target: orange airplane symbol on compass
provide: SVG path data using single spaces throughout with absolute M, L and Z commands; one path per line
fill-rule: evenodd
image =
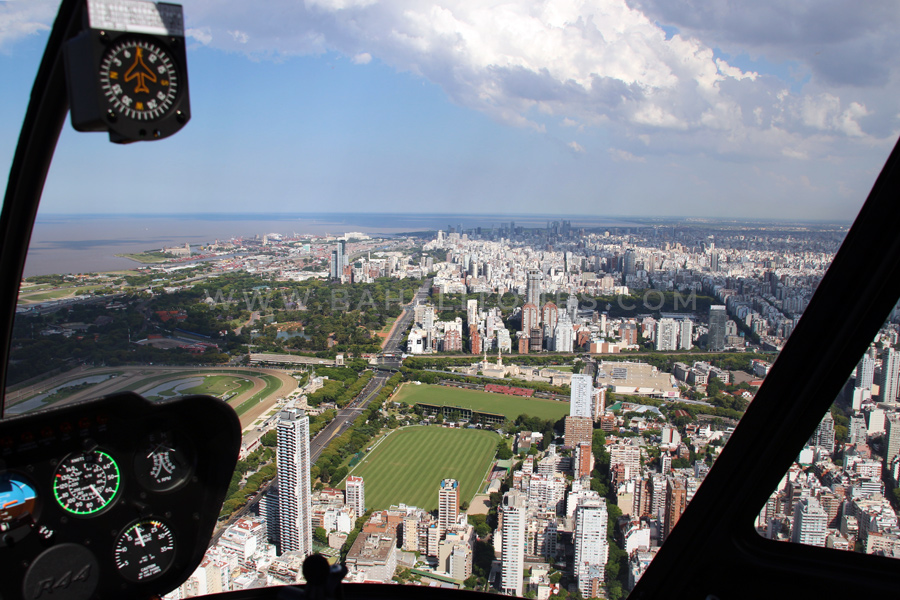
M 137 84 L 134 91 L 138 93 L 142 92 L 149 93 L 150 91 L 146 84 L 147 79 L 155 84 L 157 81 L 157 75 L 144 63 L 143 56 L 143 49 L 137 46 L 136 51 L 135 61 L 125 73 L 124 81 L 127 82 L 137 79 Z

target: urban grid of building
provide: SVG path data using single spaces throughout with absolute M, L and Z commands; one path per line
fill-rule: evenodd
M 728 401 L 745 408 L 770 369 L 770 359 L 753 359 L 744 373 L 681 354 L 670 374 L 642 361 L 586 357 L 581 373 L 518 365 L 515 357 L 539 352 L 613 354 L 650 346 L 659 351 L 702 349 L 709 352 L 780 349 L 809 300 L 841 240 L 837 234 L 805 235 L 800 232 L 680 232 L 660 227 L 647 231 L 585 233 L 563 221 L 534 232 L 511 223 L 489 231 L 451 229 L 425 244 L 424 251 L 445 259 L 419 263 L 434 275 L 431 301 L 416 305 L 407 343 L 408 354 L 469 353 L 474 363 L 455 371 L 500 380 L 511 378 L 569 387 L 569 408 L 562 435 L 543 444 L 543 432 L 519 431 L 513 441 L 514 461 L 495 461 L 509 485 L 501 489 L 501 478 L 490 478 L 480 493 L 503 492 L 491 533 L 479 536 L 465 513 L 458 480 L 445 478 L 435 490 L 437 511 L 401 504 L 371 510 L 359 529 L 357 519 L 367 514 L 364 479 L 350 474 L 343 489 L 313 489 L 309 476 L 309 422 L 300 406 L 285 405 L 277 422 L 277 486 L 270 489 L 255 515 L 241 518 L 225 531 L 200 568 L 172 597 L 298 581 L 303 557 L 315 550 L 335 555 L 356 528 L 359 532 L 346 554 L 349 581 L 391 582 L 402 568 L 422 574 L 421 584 L 460 586 L 472 577 L 476 543 L 487 543 L 495 552 L 487 582 L 494 591 L 544 600 L 560 592 L 559 564 L 564 566 L 569 587 L 585 598 L 604 597 L 612 543 L 627 555 L 626 590 L 635 584 L 672 531 L 737 422 L 732 419 L 663 410 L 670 401 L 712 407 L 712 394 L 725 389 Z M 900 529 L 891 492 L 900 482 L 900 356 L 898 326 L 888 323 L 870 345 L 837 401 L 850 415 L 828 413 L 760 513 L 756 525 L 759 534 L 769 538 L 831 548 L 900 557 Z M 651 308 L 624 317 L 592 300 L 601 296 L 634 297 L 634 290 Z M 359 275 L 342 244 L 333 249 L 330 277 L 353 279 Z M 599 489 L 595 481 L 596 431 L 603 431 L 602 451 L 609 457 L 608 490 Z M 652 292 L 672 294 L 684 304 L 662 314 Z M 487 307 L 483 295 L 516 296 L 514 305 Z M 697 295 L 714 299 L 701 310 L 696 304 Z M 313 541 L 316 528 L 324 529 L 328 539 Z M 466 419 L 443 427 L 476 426 Z M 437 428 L 437 408 L 425 420 Z M 443 321 L 441 313 L 466 312 Z M 607 401 L 625 395 L 633 401 Z

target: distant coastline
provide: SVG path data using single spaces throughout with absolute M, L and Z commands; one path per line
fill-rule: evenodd
M 137 263 L 121 255 L 133 255 L 172 246 L 181 246 L 271 233 L 292 234 L 340 234 L 351 231 L 380 235 L 395 235 L 410 232 L 446 230 L 450 227 L 477 228 L 499 227 L 512 221 L 519 227 L 543 227 L 550 221 L 569 220 L 573 227 L 595 228 L 606 227 L 693 226 L 714 223 L 744 225 L 772 223 L 777 221 L 692 218 L 671 218 L 603 217 L 583 215 L 434 214 L 348 213 L 226 213 L 212 214 L 38 214 L 24 271 L 25 276 L 122 270 L 139 268 Z M 829 225 L 840 227 L 849 224 L 803 221 L 785 221 L 776 223 L 818 226 Z

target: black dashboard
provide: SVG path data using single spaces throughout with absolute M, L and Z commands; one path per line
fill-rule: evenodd
M 0 421 L 0 597 L 4 600 L 81 600 L 89 598 L 149 598 L 169 591 L 186 579 L 201 562 L 237 461 L 240 444 L 240 425 L 234 411 L 222 401 L 208 396 L 191 396 L 153 403 L 129 392 Z

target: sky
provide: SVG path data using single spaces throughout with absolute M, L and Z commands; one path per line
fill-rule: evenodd
M 192 119 L 175 137 L 119 147 L 100 133 L 77 133 L 67 124 L 61 136 L 42 200 L 42 213 L 366 212 L 547 214 L 853 220 L 900 133 L 900 68 L 898 64 L 900 7 L 895 0 L 870 0 L 864 9 L 849 1 L 617 0 L 574 1 L 376 0 L 184 0 Z M 58 4 L 56 0 L 0 1 L 0 173 L 10 164 L 33 80 Z

